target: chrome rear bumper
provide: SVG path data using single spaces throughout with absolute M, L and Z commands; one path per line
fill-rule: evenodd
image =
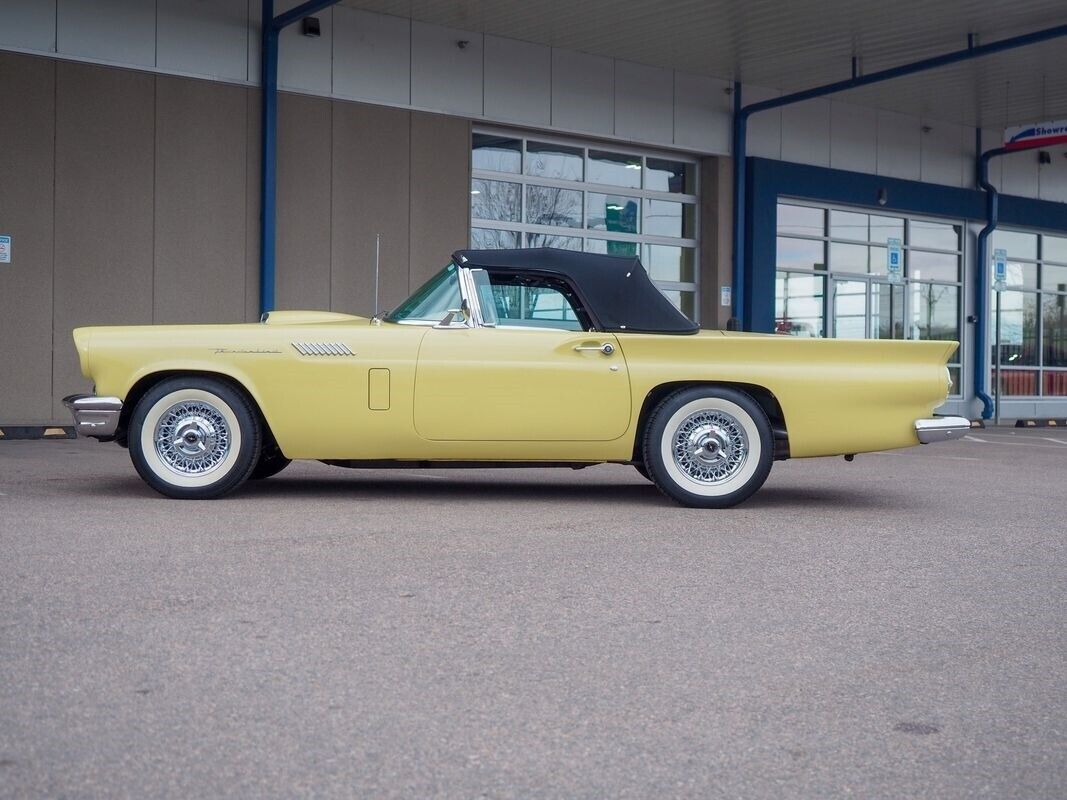
M 81 435 L 96 438 L 105 438 L 114 436 L 118 426 L 123 403 L 118 397 L 103 397 L 81 394 L 64 397 L 63 403 L 70 411 L 74 420 L 76 432 Z
M 916 434 L 920 443 L 925 444 L 962 438 L 971 428 L 970 421 L 966 418 L 955 416 L 949 416 L 916 420 L 915 425 Z

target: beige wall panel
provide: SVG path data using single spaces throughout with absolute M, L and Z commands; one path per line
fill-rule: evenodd
M 0 53 L 0 108 L 19 111 L 0 115 L 0 234 L 12 235 L 12 256 L 10 264 L 0 264 L 0 424 L 33 424 L 51 421 L 52 349 L 54 91 L 55 62 L 47 59 Z
M 374 277 L 375 235 L 381 233 L 381 309 L 389 309 L 408 295 L 409 243 L 410 111 L 339 102 L 333 108 L 333 169 L 331 309 L 369 315 L 374 308 Z
M 332 124 L 331 101 L 302 95 L 284 94 L 279 99 L 278 144 L 276 275 L 276 307 L 280 309 L 327 309 L 330 305 L 330 292 Z
M 53 413 L 56 420 L 67 416 L 59 400 L 67 393 L 86 390 L 88 383 L 80 376 L 70 329 L 87 324 L 136 324 L 152 322 L 154 147 L 154 77 L 143 73 L 57 61 L 56 104 L 54 354 Z
M 701 176 L 700 241 L 700 325 L 706 329 L 725 329 L 732 312 L 730 307 L 721 306 L 720 287 L 732 285 L 732 159 L 724 157 L 705 157 L 700 162 Z
M 153 314 L 155 323 L 239 322 L 244 318 L 246 191 L 246 116 L 244 88 L 184 78 L 156 77 L 156 139 L 154 271 Z
M 469 120 L 423 113 L 413 113 L 411 129 L 411 170 L 410 289 L 415 289 L 446 263 L 452 252 L 469 244 L 470 168 L 471 131 Z
M 258 88 L 246 89 L 246 237 L 245 260 L 246 265 L 244 294 L 245 310 L 245 320 L 250 321 L 258 320 L 260 315 L 259 285 L 260 231 L 260 192 L 261 114 L 260 93 Z

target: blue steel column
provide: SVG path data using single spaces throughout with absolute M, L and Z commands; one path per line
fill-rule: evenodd
M 262 101 L 261 106 L 261 188 L 260 273 L 260 314 L 273 310 L 275 297 L 276 251 L 276 169 L 277 147 L 277 86 L 279 30 L 274 25 L 274 0 L 262 0 L 261 73 Z
M 733 217 L 732 314 L 741 330 L 746 330 L 744 271 L 745 228 L 746 222 L 745 212 L 747 199 L 745 190 L 747 155 L 747 115 L 742 106 L 742 84 L 735 80 L 733 90 L 733 142 L 732 146 L 733 162 Z

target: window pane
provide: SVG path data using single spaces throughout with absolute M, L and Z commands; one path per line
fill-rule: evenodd
M 672 304 L 691 320 L 695 319 L 695 293 L 690 291 L 668 290 L 661 290 L 662 294 L 668 298 Z
M 657 245 L 649 245 L 646 267 L 651 277 L 656 280 L 686 283 L 692 283 L 695 279 L 695 251 L 691 248 Z
M 871 274 L 882 275 L 886 275 L 888 272 L 887 261 L 888 263 L 888 248 L 877 246 L 871 246 L 869 256 L 869 270 Z
M 611 240 L 588 238 L 585 242 L 585 252 L 621 256 L 636 256 L 638 247 L 637 243 Z
M 1038 372 L 1034 370 L 1001 370 L 1001 394 L 1007 396 L 1037 396 L 1038 380 Z
M 677 202 L 645 199 L 645 233 L 655 235 L 688 238 L 693 238 L 695 233 L 695 207 L 691 204 L 685 204 Z
M 949 396 L 956 396 L 961 394 L 960 383 L 960 375 L 961 371 L 959 367 L 949 367 L 949 375 L 951 383 L 951 387 L 949 391 Z
M 1042 237 L 1042 259 L 1049 260 L 1067 264 L 1067 237 L 1055 237 L 1046 235 Z
M 777 228 L 779 234 L 789 234 L 809 236 L 823 236 L 825 232 L 825 211 L 822 209 L 784 204 L 778 204 L 777 209 Z
M 911 319 L 910 338 L 925 340 L 959 340 L 959 288 L 955 286 L 947 286 L 923 284 L 913 284 L 908 287 L 911 294 Z
M 515 183 L 477 179 L 472 179 L 471 188 L 471 208 L 472 218 L 513 222 L 521 222 L 521 184 Z
M 866 309 L 867 287 L 866 281 L 835 281 L 833 283 L 834 290 L 833 301 L 833 337 L 838 338 L 866 339 Z
M 652 158 L 646 159 L 645 188 L 651 190 L 690 194 L 695 194 L 695 165 L 688 162 L 674 161 Z
M 1042 323 L 1043 327 L 1043 362 L 1044 366 L 1067 367 L 1067 295 L 1050 295 L 1043 295 Z
M 583 179 L 583 149 L 556 144 L 527 142 L 525 174 L 559 179 L 579 181 Z
M 825 269 L 824 243 L 820 241 L 777 237 L 777 267 L 782 268 Z
M 582 191 L 543 186 L 527 185 L 526 204 L 526 223 L 560 226 L 579 228 L 582 226 Z
M 1037 288 L 1037 276 L 1038 270 L 1037 265 L 1033 263 L 1010 261 L 1006 265 L 1006 278 L 1005 283 L 1009 286 L 1014 286 L 1032 288 Z
M 1000 342 L 1001 362 L 1002 366 L 1037 365 L 1036 343 L 1037 339 L 1037 295 L 1032 293 L 1006 291 L 1001 293 L 1001 325 Z M 997 344 L 995 340 L 996 324 L 996 307 L 994 296 L 991 308 L 992 323 L 990 329 L 994 337 L 991 363 L 995 363 Z
M 589 193 L 587 197 L 588 207 L 588 229 L 627 233 L 639 233 L 639 199 L 595 193 Z
M 515 231 L 500 230 L 472 227 L 471 234 L 471 249 L 515 249 L 519 247 L 519 233 Z
M 870 215 L 870 238 L 873 243 L 886 244 L 889 238 L 895 238 L 903 242 L 904 240 L 904 219 L 898 218 Z
M 946 250 L 960 250 L 960 227 L 956 225 L 913 220 L 909 222 L 910 234 L 909 245 L 913 247 L 925 247 Z
M 521 143 L 519 139 L 509 138 L 492 135 L 477 133 L 473 135 L 472 162 L 473 169 L 517 173 L 521 173 Z
M 532 233 L 526 233 L 526 247 L 544 247 L 555 248 L 578 251 L 582 251 L 582 239 L 578 237 L 560 236 L 552 234 Z
M 1042 394 L 1046 396 L 1062 397 L 1067 396 L 1067 371 L 1045 371 L 1044 377 Z
M 1036 260 L 1037 256 L 1037 236 L 1033 234 L 998 229 L 993 232 L 991 252 L 997 249 L 1005 249 L 1009 257 L 1017 259 Z
M 1042 264 L 1042 288 L 1049 290 L 1061 292 L 1067 292 L 1067 266 L 1058 266 L 1047 264 Z
M 785 272 L 778 272 L 776 276 L 776 333 L 805 337 L 820 337 L 824 336 L 823 313 L 825 280 L 822 276 Z
M 904 339 L 904 286 L 899 284 L 871 283 L 871 301 L 872 329 L 873 337 L 879 339 Z
M 868 225 L 868 215 L 861 213 L 831 210 L 830 215 L 830 235 L 834 238 L 864 241 L 868 241 L 869 232 Z
M 594 150 L 589 150 L 588 172 L 586 180 L 593 183 L 600 183 L 632 188 L 641 188 L 641 157 Z
M 959 281 L 959 256 L 945 253 L 933 253 L 913 250 L 909 250 L 907 254 L 907 262 L 908 276 L 914 280 L 926 280 Z
M 864 245 L 841 244 L 833 241 L 830 245 L 830 269 L 836 272 L 868 273 L 868 247 Z

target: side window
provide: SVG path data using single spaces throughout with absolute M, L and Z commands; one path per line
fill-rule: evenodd
M 580 331 L 590 329 L 588 317 L 578 298 L 568 285 L 562 280 L 548 277 L 510 274 L 490 274 L 490 281 L 498 327 L 516 327 L 541 328 Z

